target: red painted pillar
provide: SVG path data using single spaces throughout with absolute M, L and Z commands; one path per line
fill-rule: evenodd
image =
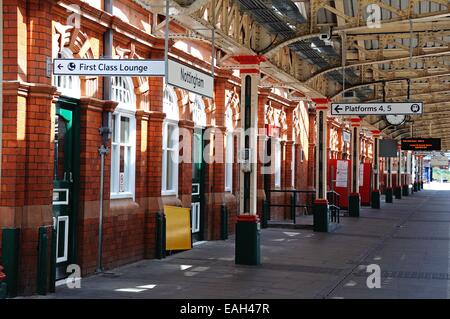
M 380 179 L 381 173 L 379 157 L 379 146 L 380 130 L 372 130 L 373 138 L 373 155 L 372 168 L 373 176 L 371 202 L 371 207 L 376 209 L 380 209 L 380 196 L 381 198 L 380 189 Z
M 352 217 L 359 217 L 360 211 L 359 177 L 360 161 L 360 146 L 361 148 L 360 136 L 361 118 L 357 117 L 351 119 L 351 127 L 352 131 L 351 138 L 351 158 L 352 162 L 351 177 L 351 191 L 349 197 L 349 215 Z
M 329 214 L 327 196 L 327 163 L 328 159 L 327 152 L 328 145 L 327 134 L 327 116 L 329 108 L 329 100 L 321 98 L 313 99 L 316 104 L 316 142 L 315 171 L 316 175 L 315 179 L 316 183 L 315 193 L 316 195 L 313 207 L 314 221 L 314 231 L 325 232 L 329 232 Z

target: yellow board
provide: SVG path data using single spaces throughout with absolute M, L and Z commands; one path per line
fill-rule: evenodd
M 187 250 L 192 248 L 191 233 L 190 208 L 186 208 L 171 206 L 164 206 L 164 211 L 166 219 L 166 250 Z

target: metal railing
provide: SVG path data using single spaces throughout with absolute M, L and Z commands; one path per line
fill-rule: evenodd
M 267 217 L 270 221 L 271 217 L 271 207 L 290 207 L 290 218 L 293 222 L 293 224 L 296 224 L 296 208 L 303 208 L 305 215 L 312 215 L 312 207 L 314 202 L 315 196 L 315 191 L 311 190 L 299 190 L 291 189 L 287 190 L 277 189 L 272 189 L 267 192 L 269 193 L 267 197 L 266 203 L 267 207 Z M 290 199 L 290 203 L 273 203 L 271 200 L 271 193 L 291 193 Z M 303 201 L 298 198 L 298 194 L 304 194 L 306 199 Z
M 327 199 L 329 204 L 330 216 L 330 222 L 336 223 L 340 223 L 340 194 L 333 190 L 327 192 Z

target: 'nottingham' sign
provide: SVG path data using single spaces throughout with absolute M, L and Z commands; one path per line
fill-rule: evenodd
M 331 103 L 331 115 L 335 116 L 340 115 L 344 116 L 353 115 L 408 115 L 417 115 L 423 113 L 423 102 L 405 102 L 403 103 Z
M 441 149 L 441 139 L 439 138 L 406 138 L 401 140 L 401 149 L 403 150 L 416 151 L 435 151 L 433 150 L 440 151 Z
M 130 59 L 53 59 L 53 75 L 76 75 L 83 76 L 87 75 L 98 76 L 165 76 L 165 63 L 161 60 L 142 60 L 138 59 L 134 60 Z
M 209 74 L 195 69 L 170 59 L 168 61 L 168 76 L 167 83 L 173 86 L 181 88 L 186 90 L 209 98 L 213 98 L 213 77 Z

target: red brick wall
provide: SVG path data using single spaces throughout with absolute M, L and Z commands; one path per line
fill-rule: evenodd
M 19 260 L 19 291 L 29 295 L 36 287 L 36 275 L 38 228 L 42 225 L 46 226 L 51 225 L 52 174 L 53 146 L 51 139 L 52 104 L 54 89 L 50 85 L 50 78 L 45 76 L 45 57 L 51 55 L 49 44 L 51 40 L 51 5 L 44 6 L 38 1 L 5 1 L 3 6 L 4 50 L 4 80 L 20 80 L 24 83 L 14 82 L 4 83 L 3 106 L 3 139 L 1 164 L 2 168 L 2 184 L 0 194 L 0 227 L 15 227 L 21 229 Z M 35 83 L 30 85 L 24 82 Z

